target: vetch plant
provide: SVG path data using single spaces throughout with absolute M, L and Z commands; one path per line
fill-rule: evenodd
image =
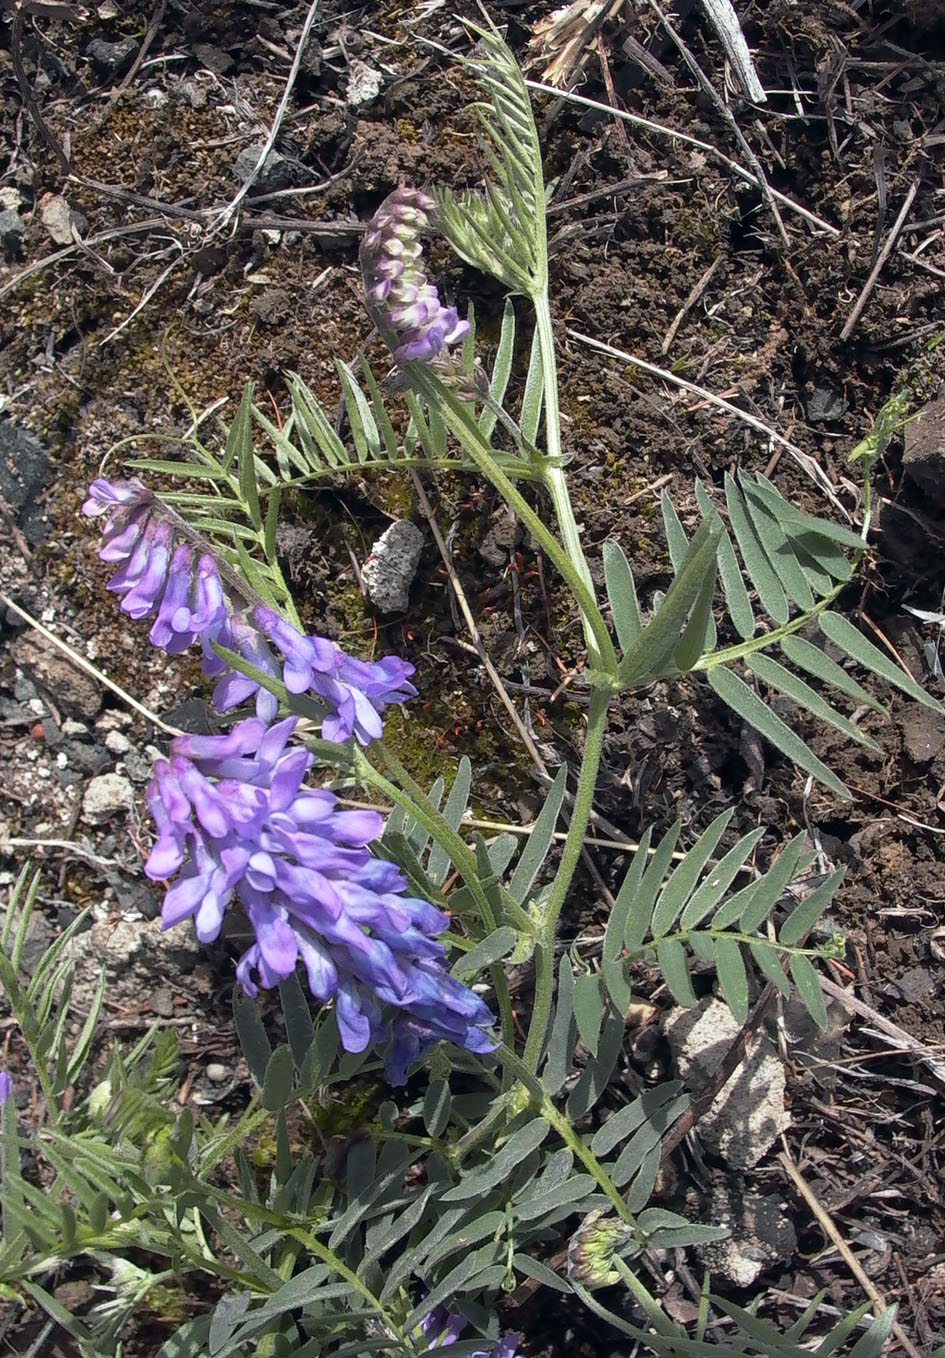
M 477 27 L 478 51 L 465 67 L 480 82 L 483 149 L 491 177 L 480 194 L 399 187 L 378 209 L 361 246 L 366 306 L 395 362 L 396 379 L 338 362 L 349 442 L 300 378 L 291 380 L 291 416 L 278 428 L 246 390 L 219 454 L 194 435 L 182 460 L 136 459 L 132 481 L 94 481 L 85 512 L 102 519 L 112 588 L 131 619 L 151 619 L 150 641 L 173 655 L 200 642 L 218 713 L 233 715 L 221 734 L 178 736 L 147 789 L 156 834 L 145 871 L 166 882 L 164 926 L 192 918 L 200 940 L 216 939 L 228 910 L 245 914 L 253 939 L 237 964 L 236 1025 L 257 1093 L 234 1124 L 197 1117 L 177 1104 L 173 1042 L 156 1030 L 125 1059 L 117 1053 L 89 1099 L 65 1100 L 89 1061 L 98 1009 L 71 1050 L 65 1036 L 71 969 L 62 939 L 27 983 L 18 964 L 36 888 L 21 880 L 5 923 L 0 975 L 42 1087 L 47 1122 L 30 1144 L 4 1109 L 2 1286 L 48 1310 L 88 1354 L 116 1353 L 131 1310 L 184 1272 L 226 1284 L 212 1308 L 182 1322 L 158 1358 L 205 1355 L 524 1354 L 508 1304 L 536 1286 L 567 1294 L 645 1352 L 675 1356 L 838 1354 L 876 1358 L 895 1319 L 891 1308 L 858 1332 L 867 1304 L 827 1329 L 815 1301 L 786 1332 L 704 1289 L 688 1331 L 663 1308 L 658 1273 L 665 1255 L 726 1234 L 655 1198 L 664 1139 L 691 1105 L 681 1081 L 669 1080 L 629 1096 L 619 1074 L 627 1011 L 645 966 L 681 1005 L 695 1004 L 692 961 L 713 967 L 721 994 L 742 1023 L 762 981 L 800 999 L 821 1027 L 828 1021 L 816 965 L 825 950 L 807 942 L 839 887 L 842 872 L 808 887 L 812 856 L 803 833 L 773 848 L 765 826 L 733 838 L 729 807 L 687 845 L 681 825 L 644 833 L 610 902 L 597 966 L 564 945 L 561 927 L 588 832 L 612 703 L 658 681 L 699 681 L 806 774 L 843 796 L 847 789 L 767 698 L 778 692 L 852 740 L 872 744 L 842 705 L 881 706 L 847 662 L 933 708 L 939 706 L 845 619 L 838 600 L 865 553 L 865 533 L 800 511 L 762 474 L 727 476 L 721 494 L 697 481 L 689 524 L 664 494 L 662 515 L 673 579 L 647 614 L 623 545 L 603 544 L 603 592 L 596 588 L 570 499 L 557 390 L 541 153 L 524 79 L 497 33 Z M 422 787 L 383 739 L 384 709 L 415 697 L 412 666 L 395 655 L 368 661 L 305 629 L 278 562 L 277 531 L 285 492 L 373 469 L 462 472 L 489 480 L 557 571 L 583 626 L 587 702 L 581 768 L 575 780 L 562 765 L 527 836 L 485 839 L 466 823 L 473 771 L 464 758 L 451 782 Z M 492 370 L 481 368 L 475 319 L 445 305 L 423 271 L 421 234 L 432 229 L 522 302 L 507 301 Z M 45 1282 L 78 1256 L 109 1270 L 108 1295 L 87 1324 L 64 1314 Z M 326 1105 L 369 1091 L 369 1114 L 351 1120 L 341 1162 L 321 1134 L 300 1145 L 291 1104 L 318 1127 Z M 521 312 L 533 330 L 521 403 L 507 402 Z M 256 992 L 278 990 L 286 1041 L 273 1044 L 274 1026 Z M 22 1153 L 43 1159 L 50 1187 L 40 1194 L 19 1166 Z M 512 963 L 531 987 L 515 1013 L 506 967 Z M 352 791 L 389 812 L 344 807 Z M 171 491 L 151 491 L 143 477 L 177 478 Z M 234 1188 L 220 1188 L 222 1164 L 232 1164 Z M 550 852 L 569 799 L 560 852 Z M 603 1288 L 628 1291 L 618 1308 Z

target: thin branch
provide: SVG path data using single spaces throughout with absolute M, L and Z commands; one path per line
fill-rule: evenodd
M 670 372 L 626 352 L 569 328 L 566 333 L 571 338 L 597 351 L 627 363 L 696 395 L 741 420 L 783 447 L 797 462 L 818 486 L 837 509 L 850 521 L 850 515 L 839 500 L 833 487 L 825 473 L 815 459 L 754 416 L 713 393 Z
M 614 109 L 601 102 L 539 82 L 526 80 L 526 85 L 530 90 L 614 116 L 653 133 L 693 146 L 710 155 L 744 181 L 761 190 L 762 186 L 756 175 L 712 145 L 677 129 L 620 109 Z M 842 234 L 840 230 L 773 188 L 769 187 L 770 196 L 779 204 L 800 216 L 813 226 L 837 239 Z M 440 48 L 451 56 L 455 55 L 448 49 Z
M 917 177 L 911 186 L 901 209 L 866 281 L 840 334 L 840 339 L 845 341 L 850 336 L 865 307 L 878 278 L 894 247 L 920 187 L 921 177 Z
M 96 667 L 4 593 L 0 590 L 0 602 L 20 616 L 30 626 L 66 657 L 69 662 L 99 682 L 156 727 L 172 737 L 182 735 L 181 730 L 166 723 L 152 711 L 140 703 Z
M 293 87 L 297 78 L 305 48 L 318 10 L 320 0 L 311 0 L 280 103 L 265 143 L 253 169 L 231 202 L 223 211 L 207 234 L 212 236 L 227 226 L 250 190 L 273 148 L 287 110 Z

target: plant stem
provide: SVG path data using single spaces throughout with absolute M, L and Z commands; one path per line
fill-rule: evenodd
M 525 1065 L 535 1074 L 542 1053 L 551 1012 L 554 982 L 554 954 L 558 920 L 583 848 L 592 809 L 611 694 L 598 687 L 591 688 L 584 752 L 571 818 L 560 862 L 544 912 L 536 948 L 536 983 L 532 1014 L 524 1054 Z
M 545 417 L 545 449 L 548 462 L 543 471 L 543 478 L 552 498 L 564 550 L 596 605 L 594 586 L 581 541 L 580 532 L 575 517 L 562 464 L 560 413 L 554 338 L 550 308 L 546 288 L 531 297 L 535 311 L 543 378 L 543 393 Z M 588 656 L 589 666 L 592 670 L 607 669 L 610 657 L 599 648 L 596 632 L 591 616 L 582 608 L 578 599 Z
M 434 372 L 426 370 L 420 363 L 410 365 L 410 380 L 416 391 L 442 415 L 448 427 L 483 474 L 496 488 L 546 554 L 574 595 L 583 619 L 594 640 L 594 647 L 588 649 L 596 667 L 612 686 L 617 682 L 617 660 L 612 641 L 594 594 L 569 501 L 565 510 L 573 527 L 571 550 L 565 550 L 497 462 L 492 448 L 483 436 L 468 409 Z M 554 468 L 541 468 L 541 480 L 548 484 L 548 475 Z M 562 476 L 558 485 L 565 486 Z M 576 549 L 577 559 L 571 556 Z

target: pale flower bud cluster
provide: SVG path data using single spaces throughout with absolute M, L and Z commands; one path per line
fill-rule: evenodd
M 469 322 L 459 319 L 455 308 L 442 306 L 435 286 L 428 281 L 423 269 L 419 234 L 431 226 L 436 204 L 429 196 L 415 189 L 400 187 L 387 197 L 373 218 L 363 239 L 360 256 L 367 306 L 398 363 L 432 361 L 448 346 L 464 338 L 469 332 Z

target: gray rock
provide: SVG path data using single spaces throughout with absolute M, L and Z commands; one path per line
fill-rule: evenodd
M 761 1195 L 748 1191 L 735 1180 L 715 1184 L 707 1209 L 701 1214 L 708 1224 L 728 1227 L 731 1233 L 726 1240 L 705 1243 L 696 1249 L 704 1266 L 734 1286 L 743 1288 L 752 1285 L 764 1268 L 791 1260 L 797 1244 L 795 1229 L 785 1212 L 785 1205 L 777 1195 Z
M 133 788 L 129 779 L 114 773 L 108 773 L 94 777 L 90 782 L 83 797 L 82 812 L 82 822 L 89 824 L 98 824 L 115 814 L 130 809 L 133 803 Z
M 31 633 L 16 639 L 10 648 L 12 658 L 39 690 L 47 692 L 56 707 L 86 720 L 96 717 L 101 705 L 102 695 L 99 685 L 87 674 L 73 665 L 55 648 L 38 635 Z
M 383 77 L 380 72 L 358 58 L 353 58 L 350 63 L 345 95 L 347 103 L 354 107 L 366 107 L 376 99 L 383 85 Z
M 174 1017 L 174 1001 L 172 991 L 165 987 L 160 987 L 152 991 L 150 998 L 150 1010 L 162 1018 L 168 1019 Z
M 22 248 L 22 243 L 26 228 L 25 224 L 17 212 L 11 208 L 0 211 L 0 244 L 6 257 L 13 258 L 18 256 Z
M 819 386 L 814 389 L 807 403 L 807 409 L 808 419 L 813 423 L 824 423 L 831 422 L 841 419 L 847 408 L 847 403 L 842 394 L 827 386 Z
M 945 395 L 925 406 L 915 419 L 906 424 L 904 434 L 903 469 L 913 482 L 926 494 L 935 506 L 945 506 Z
M 362 578 L 367 596 L 380 613 L 402 613 L 407 610 L 410 586 L 416 573 L 424 541 L 421 531 L 408 520 L 400 520 L 393 523 L 373 545 L 371 556 L 362 567 Z
M 130 66 L 139 50 L 139 44 L 130 36 L 111 43 L 101 39 L 95 39 L 89 44 L 86 54 L 96 72 L 101 76 L 110 77 L 120 74 Z
M 108 751 L 114 755 L 120 757 L 128 753 L 132 748 L 130 739 L 122 732 L 117 730 L 113 730 L 108 732 L 105 738 L 105 746 Z
M 294 176 L 290 162 L 276 151 L 270 151 L 253 183 L 253 189 L 260 193 L 268 193 L 280 191 L 291 186 Z M 251 176 L 264 147 L 263 143 L 249 145 L 237 156 L 233 169 L 235 177 L 243 183 Z
M 29 544 L 39 546 L 45 538 L 47 526 L 43 502 L 43 492 L 53 479 L 49 457 L 44 446 L 32 432 L 8 419 L 0 419 L 0 494 L 16 518 Z
M 62 245 L 69 245 L 73 243 L 72 225 L 80 236 L 87 230 L 87 220 L 80 210 L 72 208 L 63 195 L 48 194 L 41 202 L 41 216 L 44 227 L 55 243 Z
M 698 1132 L 704 1142 L 734 1168 L 751 1168 L 761 1160 L 780 1133 L 790 1125 L 790 1118 L 784 1106 L 785 1080 L 783 1066 L 772 1043 L 761 1033 L 749 1046 L 747 1058 L 723 1087 L 711 1109 L 698 1123 Z M 679 1074 L 696 1097 L 709 1083 L 741 1028 L 726 1004 L 710 997 L 694 1009 L 675 1008 L 665 1020 L 665 1030 L 675 1057 Z
M 100 775 L 110 764 L 111 760 L 107 752 L 100 746 L 78 741 L 70 741 L 61 746 L 67 760 L 65 767 L 67 771 L 83 776 Z

